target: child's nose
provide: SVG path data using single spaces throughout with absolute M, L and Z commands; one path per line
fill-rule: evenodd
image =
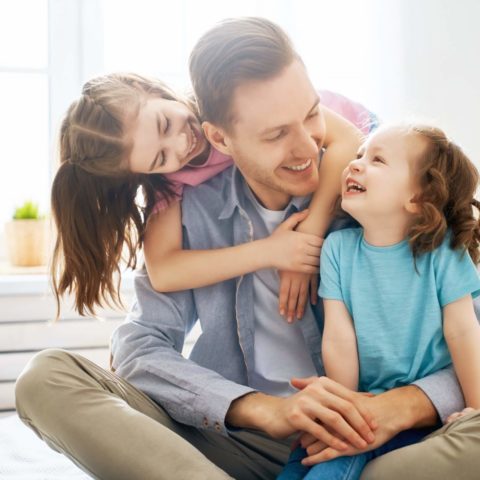
M 362 170 L 363 166 L 362 162 L 358 159 L 357 159 L 350 161 L 349 167 L 352 172 L 358 172 Z
M 189 147 L 188 134 L 184 131 L 181 132 L 178 132 L 170 138 L 170 146 L 171 150 L 175 153 L 178 158 L 183 158 L 186 154 Z

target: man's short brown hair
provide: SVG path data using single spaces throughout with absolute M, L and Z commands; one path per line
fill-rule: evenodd
M 240 85 L 248 81 L 265 80 L 276 76 L 294 60 L 299 58 L 289 37 L 278 25 L 264 18 L 252 17 L 244 17 L 224 20 L 205 33 L 196 44 L 191 52 L 189 64 L 191 79 L 201 118 L 227 130 L 231 127 L 233 120 L 231 105 L 235 89 Z

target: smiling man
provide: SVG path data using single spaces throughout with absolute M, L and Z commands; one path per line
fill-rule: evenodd
M 265 270 L 194 291 L 161 294 L 154 291 L 144 270 L 136 276 L 137 301 L 127 321 L 115 332 L 112 343 L 114 375 L 77 356 L 56 350 L 39 355 L 17 385 L 23 417 L 55 448 L 62 451 L 98 479 L 274 479 L 288 458 L 292 436 L 305 432 L 342 452 L 346 442 L 359 449 L 377 447 L 405 428 L 435 425 L 437 419 L 462 408 L 462 397 L 453 372 L 446 370 L 410 385 L 369 398 L 325 378 L 321 355 L 322 307 L 309 305 L 301 322 L 289 326 L 278 312 L 278 276 L 273 270 Z M 283 30 L 265 19 L 244 18 L 223 22 L 205 34 L 191 52 L 190 70 L 207 138 L 216 149 L 233 157 L 235 166 L 195 188 L 185 188 L 182 209 L 185 247 L 196 250 L 227 247 L 266 237 L 288 216 L 305 208 L 321 181 L 318 168 L 320 152 L 326 135 L 324 111 L 303 64 Z M 444 461 L 438 452 L 448 444 L 448 433 L 442 431 L 435 442 L 402 457 L 401 465 L 393 453 L 382 457 L 364 478 L 403 478 L 407 468 L 412 479 L 420 466 L 419 451 L 429 469 L 426 479 L 455 478 L 460 468 L 475 468 L 475 444 L 461 433 L 479 423 L 476 417 L 450 427 L 461 443 L 454 456 Z M 186 336 L 198 318 L 203 330 L 188 360 L 180 354 Z M 59 423 L 56 406 L 69 405 L 73 415 Z M 37 402 L 27 400 L 34 390 Z

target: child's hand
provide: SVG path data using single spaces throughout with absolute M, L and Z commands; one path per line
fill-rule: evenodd
M 309 289 L 310 287 L 310 300 L 312 304 L 317 304 L 318 273 L 308 274 L 285 271 L 280 271 L 279 311 L 282 316 L 286 316 L 288 322 L 292 323 L 296 317 L 299 321 L 303 316 L 308 296 Z
M 475 411 L 473 408 L 469 407 L 466 407 L 468 408 L 464 408 L 461 412 L 455 412 L 450 415 L 447 419 L 445 423 L 446 424 L 448 424 L 466 415 Z
M 322 238 L 312 234 L 302 233 L 293 231 L 297 224 L 307 216 L 308 210 L 305 210 L 292 215 L 275 229 L 271 236 L 265 239 L 266 243 L 266 254 L 269 256 L 271 265 L 278 270 L 312 274 L 318 272 L 320 252 L 321 246 L 323 242 Z

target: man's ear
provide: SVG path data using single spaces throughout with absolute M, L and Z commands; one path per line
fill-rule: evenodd
M 223 129 L 212 124 L 212 123 L 206 121 L 202 123 L 202 127 L 205 135 L 207 139 L 212 146 L 223 154 L 231 156 L 232 154 L 230 147 L 230 143 L 227 135 Z

